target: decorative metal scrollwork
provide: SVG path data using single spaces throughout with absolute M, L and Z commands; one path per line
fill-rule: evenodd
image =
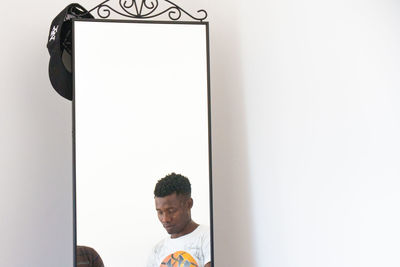
M 107 3 L 111 0 L 107 0 L 88 11 L 90 13 L 97 10 L 97 15 L 101 18 L 106 18 L 110 17 L 112 11 L 113 12 L 125 17 L 139 19 L 149 19 L 157 17 L 162 15 L 167 14 L 170 19 L 174 21 L 179 20 L 182 16 L 184 14 L 194 20 L 201 21 L 205 20 L 208 16 L 206 11 L 202 9 L 197 11 L 197 16 L 192 15 L 176 4 L 168 0 L 163 0 L 164 6 L 165 7 L 161 7 L 159 0 L 142 0 L 138 3 L 140 1 L 134 0 L 119 0 L 119 7 L 115 8 Z

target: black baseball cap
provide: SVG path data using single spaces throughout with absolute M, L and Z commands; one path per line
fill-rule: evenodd
M 72 57 L 72 18 L 85 18 L 92 19 L 94 18 L 87 10 L 77 3 L 73 3 L 64 8 L 54 19 L 51 24 L 47 45 L 50 56 L 49 67 L 49 78 L 54 89 L 62 96 L 67 99 L 72 100 L 73 98 L 72 77 L 72 73 L 70 69 L 66 67 L 63 61 L 63 58 L 70 62 Z

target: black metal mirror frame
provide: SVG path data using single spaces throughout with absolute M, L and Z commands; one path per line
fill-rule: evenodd
M 209 23 L 202 21 L 207 18 L 207 13 L 204 9 L 197 12 L 202 16 L 196 17 L 191 15 L 180 7 L 172 2 L 164 0 L 171 6 L 161 11 L 158 10 L 159 4 L 158 0 L 143 0 L 140 5 L 135 1 L 125 1 L 119 0 L 119 4 L 121 8 L 126 14 L 116 10 L 107 4 L 110 0 L 107 0 L 96 6 L 88 12 L 92 12 L 96 10 L 98 15 L 102 19 L 81 19 L 77 18 L 73 19 L 73 36 L 74 34 L 74 21 L 80 21 L 103 22 L 134 23 L 176 24 L 201 24 L 206 26 L 207 82 L 208 139 L 209 171 L 209 199 L 210 205 L 209 209 L 210 215 L 210 236 L 211 266 L 214 266 L 214 238 L 213 215 L 213 201 L 212 178 L 212 153 L 211 130 L 211 111 L 210 88 L 210 60 L 209 37 Z M 75 99 L 72 102 L 72 125 L 73 129 L 72 133 L 73 139 L 73 219 L 73 250 L 74 266 L 77 267 L 77 257 L 76 253 L 77 239 L 76 184 L 76 140 L 75 129 L 76 131 Z M 125 20 L 107 19 L 110 15 L 112 11 L 124 17 L 133 18 L 133 20 Z M 167 13 L 171 21 L 164 21 L 148 20 L 162 15 Z M 74 70 L 75 54 L 73 48 L 72 62 L 73 84 L 74 96 L 75 94 L 75 79 Z M 178 21 L 183 13 L 195 21 Z M 128 11 L 129 8 L 133 8 L 134 12 Z M 73 41 L 73 46 L 75 45 Z
M 95 11 L 99 17 L 104 19 L 109 18 L 112 12 L 121 16 L 129 18 L 138 19 L 151 19 L 160 16 L 167 13 L 169 18 L 174 21 L 181 19 L 182 13 L 193 20 L 202 22 L 207 18 L 208 14 L 204 9 L 197 10 L 197 15 L 193 15 L 188 12 L 178 5 L 168 0 L 143 0 L 139 3 L 135 0 L 119 0 L 118 4 L 115 8 L 109 4 L 110 0 L 106 0 L 88 11 L 90 13 Z M 160 2 L 165 3 L 164 7 L 160 7 Z

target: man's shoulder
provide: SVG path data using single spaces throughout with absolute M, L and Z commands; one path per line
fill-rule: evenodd
M 164 247 L 166 242 L 167 242 L 168 238 L 167 237 L 162 239 L 154 245 L 153 249 L 153 253 L 157 253 L 159 251 Z
M 196 234 L 205 238 L 210 238 L 210 227 L 205 225 L 199 225 L 195 231 L 196 232 L 198 233 Z
M 209 234 L 210 232 L 210 227 L 206 225 L 201 224 L 198 226 L 198 230 L 202 233 Z
M 190 233 L 182 237 L 182 240 L 188 241 L 189 240 L 198 240 L 209 239 L 210 237 L 210 229 L 208 226 L 200 224 L 201 225 L 198 225 L 196 229 Z
M 157 254 L 170 244 L 171 246 L 171 242 L 180 242 L 177 244 L 184 244 L 188 242 L 190 243 L 193 242 L 198 242 L 202 243 L 205 242 L 209 242 L 210 238 L 210 228 L 209 226 L 200 224 L 194 231 L 186 235 L 181 238 L 175 240 L 170 238 L 171 237 L 166 237 L 162 239 L 157 243 L 154 245 L 153 249 L 153 253 Z M 172 243 L 175 244 L 177 243 Z

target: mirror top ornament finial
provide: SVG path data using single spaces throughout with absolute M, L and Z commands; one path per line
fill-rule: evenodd
M 103 19 L 109 18 L 112 12 L 118 15 L 129 18 L 138 19 L 150 19 L 164 15 L 168 15 L 169 19 L 173 21 L 177 21 L 181 19 L 182 15 L 183 14 L 192 19 L 198 21 L 202 22 L 206 19 L 208 15 L 206 11 L 202 9 L 197 11 L 196 15 L 191 14 L 176 4 L 168 0 L 143 0 L 139 1 L 135 0 L 118 0 L 118 5 L 110 5 L 110 0 L 106 0 L 96 6 L 88 11 L 90 13 L 96 11 L 98 16 Z

